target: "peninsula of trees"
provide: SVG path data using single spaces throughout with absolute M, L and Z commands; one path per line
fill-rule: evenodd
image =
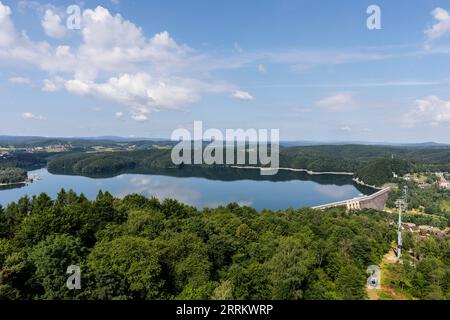
M 19 168 L 11 167 L 0 168 L 0 185 L 14 184 L 18 183 L 22 183 L 26 182 L 28 178 L 27 173 L 25 170 Z

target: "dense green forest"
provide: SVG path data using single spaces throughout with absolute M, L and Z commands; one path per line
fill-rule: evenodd
M 388 201 L 386 205 L 391 208 L 395 208 L 395 200 L 402 196 L 402 191 L 404 186 L 408 186 L 408 208 L 423 212 L 423 215 L 406 215 L 403 219 L 407 222 L 412 222 L 421 225 L 432 225 L 441 228 L 450 227 L 450 190 L 441 188 L 435 184 L 429 188 L 419 188 L 414 182 L 402 182 L 399 186 L 399 188 L 391 190 Z
M 46 166 L 50 154 L 43 152 L 38 153 L 18 152 L 11 152 L 8 157 L 0 160 L 0 168 L 20 168 L 26 170 L 31 170 L 39 168 Z
M 6 184 L 21 183 L 26 181 L 27 179 L 27 173 L 25 170 L 18 168 L 5 167 L 5 168 L 0 167 L 0 184 Z
M 401 159 L 383 158 L 371 160 L 366 163 L 362 165 L 356 170 L 355 175 L 358 179 L 369 185 L 382 185 L 383 183 L 395 181 L 394 174 L 400 177 L 408 173 L 414 172 L 416 169 L 414 165 L 409 161 Z
M 396 276 L 391 280 L 391 284 L 395 286 L 397 290 L 406 293 L 407 297 L 415 299 L 436 300 L 445 300 L 450 299 L 450 238 L 447 237 L 443 239 L 432 237 L 424 239 L 410 233 L 405 233 L 403 241 L 404 251 L 410 253 L 403 256 L 403 263 L 391 265 L 389 270 Z
M 157 149 L 153 150 L 125 152 L 119 152 L 87 153 L 76 153 L 55 157 L 48 162 L 48 170 L 51 172 L 83 175 L 92 176 L 100 175 L 110 173 L 116 173 L 129 170 L 138 169 L 165 168 L 175 167 L 171 162 L 170 153 L 172 151 L 165 149 L 160 150 Z
M 395 227 L 390 226 L 386 215 L 375 211 L 349 212 L 339 209 L 323 212 L 310 209 L 258 212 L 251 208 L 233 204 L 215 209 L 198 210 L 172 200 L 159 201 L 136 195 L 130 195 L 121 200 L 101 191 L 94 202 L 72 192 L 61 191 L 54 202 L 45 194 L 29 199 L 25 197 L 0 210 L 0 299 L 365 299 L 366 267 L 378 263 L 395 237 Z M 65 284 L 67 279 L 66 268 L 73 264 L 80 266 L 82 274 L 82 289 L 75 292 L 69 292 Z

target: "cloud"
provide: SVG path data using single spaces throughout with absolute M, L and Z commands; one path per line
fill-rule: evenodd
M 29 112 L 25 112 L 21 114 L 22 118 L 26 120 L 37 120 L 41 121 L 42 120 L 46 120 L 46 118 L 40 115 L 34 115 L 33 113 Z
M 48 9 L 47 9 L 44 16 L 42 21 L 41 22 L 42 27 L 43 27 L 46 34 L 50 37 L 57 38 L 61 38 L 65 36 L 66 30 L 65 26 L 63 26 L 62 21 L 62 20 L 59 15 L 55 14 L 52 10 Z
M 236 99 L 245 101 L 249 101 L 254 100 L 254 97 L 247 92 L 238 90 L 231 95 Z
M 208 78 L 207 81 L 202 81 L 203 73 L 193 74 L 191 66 L 195 64 L 200 65 L 204 57 L 185 45 L 178 44 L 165 30 L 149 38 L 144 36 L 142 29 L 118 14 L 112 15 L 107 9 L 100 6 L 94 9 L 86 9 L 83 13 L 83 23 L 81 33 L 81 42 L 78 47 L 66 45 L 53 46 L 46 42 L 33 42 L 25 33 L 17 34 L 10 18 L 11 10 L 0 2 L 0 61 L 30 67 L 36 67 L 47 73 L 49 77 L 43 81 L 42 91 L 51 92 L 64 90 L 77 95 L 88 96 L 111 101 L 128 108 L 132 119 L 143 122 L 149 113 L 171 109 L 180 109 L 198 101 L 204 93 L 232 93 L 238 90 L 234 85 Z M 46 9 L 43 25 L 49 35 L 62 37 L 61 22 L 54 10 Z
M 182 182 L 174 181 L 167 181 L 164 179 L 160 179 L 156 176 L 145 176 L 127 177 L 126 175 L 124 183 L 124 190 L 118 196 L 122 198 L 128 194 L 136 193 L 144 195 L 148 197 L 156 197 L 161 200 L 168 198 L 175 198 L 182 202 L 197 206 L 197 207 L 202 205 L 201 194 L 195 190 L 188 184 L 183 181 Z
M 430 29 L 425 30 L 425 34 L 428 40 L 431 41 L 435 40 L 444 36 L 450 33 L 450 16 L 447 10 L 440 8 L 435 8 L 432 12 L 432 16 L 437 22 L 429 28 Z
M 10 82 L 16 84 L 20 84 L 24 85 L 31 84 L 32 80 L 26 77 L 12 77 L 7 80 Z
M 303 72 L 312 68 L 323 66 L 348 64 L 349 63 L 353 63 L 382 60 L 394 57 L 392 53 L 378 52 L 372 48 L 370 49 L 359 48 L 351 51 L 325 50 L 297 49 L 275 52 L 264 53 L 264 58 L 273 63 L 278 63 L 289 64 L 292 72 Z
M 116 112 L 115 115 L 115 117 L 119 119 L 123 119 L 124 115 L 124 113 L 122 112 Z
M 44 86 L 43 84 L 42 90 L 48 92 L 55 92 L 60 90 L 61 88 L 59 84 L 56 82 L 59 80 L 52 81 L 54 80 L 45 79 L 44 82 Z
M 153 111 L 158 111 L 164 109 L 178 109 L 180 105 L 192 103 L 199 99 L 198 91 L 201 90 L 196 82 L 184 79 L 178 79 L 175 81 L 169 78 L 165 81 L 160 78 L 156 80 L 146 73 L 139 73 L 135 74 L 125 74 L 117 78 L 113 77 L 102 83 L 74 79 L 65 82 L 65 88 L 70 92 L 84 96 L 91 96 L 115 102 L 122 105 L 128 106 L 131 110 L 132 118 L 137 121 L 143 121 L 147 120 L 147 114 Z
M 343 93 L 338 93 L 327 97 L 323 99 L 316 102 L 316 105 L 327 110 L 334 112 L 347 111 L 355 108 L 356 104 L 352 94 L 347 92 L 341 92 Z
M 94 68 L 95 72 L 109 71 L 118 72 L 128 72 L 133 69 L 137 70 L 137 64 L 141 63 L 154 69 L 159 72 L 172 70 L 177 68 L 181 68 L 189 59 L 188 55 L 192 51 L 189 47 L 177 44 L 167 31 L 159 32 L 149 39 L 144 36 L 141 28 L 129 21 L 123 19 L 121 15 L 111 15 L 109 11 L 102 7 L 98 7 L 94 10 L 88 9 L 83 12 L 83 26 L 82 31 L 83 43 L 80 47 L 77 54 L 77 58 L 87 63 L 87 67 L 83 69 Z
M 264 89 L 289 88 L 356 88 L 389 87 L 403 87 L 426 86 L 434 86 L 446 84 L 450 84 L 450 82 L 447 78 L 442 80 L 431 81 L 419 80 L 401 80 L 391 81 L 375 82 L 371 82 L 335 83 L 324 83 L 320 84 L 308 83 L 287 83 L 273 84 L 253 86 L 253 88 Z
M 341 131 L 349 132 L 353 130 L 352 129 L 350 126 L 343 126 L 339 128 Z
M 405 116 L 403 121 L 406 127 L 412 127 L 421 124 L 426 124 L 430 125 L 437 126 L 450 123 L 450 101 L 443 100 L 436 96 L 429 96 L 423 99 L 419 99 L 415 101 L 415 107 L 409 112 Z
M 144 122 L 148 120 L 148 117 L 144 114 L 134 114 L 130 116 L 132 117 L 131 118 L 136 121 L 139 122 Z
M 15 32 L 13 24 L 10 18 L 11 12 L 11 10 L 9 6 L 3 5 L 1 1 L 0 2 L 0 48 L 5 47 L 10 45 L 14 42 L 15 36 Z
M 238 53 L 242 53 L 244 51 L 240 45 L 236 42 L 234 44 L 234 50 Z
M 267 73 L 267 69 L 265 65 L 261 64 L 259 64 L 258 67 L 258 71 L 261 73 Z

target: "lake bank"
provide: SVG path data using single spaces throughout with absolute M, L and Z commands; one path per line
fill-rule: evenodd
M 317 175 L 335 175 L 354 176 L 355 174 L 351 172 L 317 172 L 306 169 L 288 168 L 278 168 L 278 170 L 282 170 L 296 172 L 302 172 L 307 173 L 307 174 L 312 176 Z M 357 178 L 353 178 L 352 180 L 357 184 L 377 190 L 382 190 L 382 187 L 379 187 L 372 185 L 366 183 Z M 233 168 L 242 169 L 251 169 L 266 170 L 264 169 L 270 170 L 267 168 L 262 167 L 240 166 L 232 166 Z
M 351 172 L 315 172 L 307 169 L 287 168 L 278 168 L 278 170 L 282 170 L 296 172 L 304 172 L 310 175 L 343 175 L 352 176 L 355 174 Z M 271 168 L 260 167 L 244 166 L 231 166 L 232 168 L 241 169 L 249 169 L 268 170 L 274 170 Z
M 26 179 L 28 180 L 15 182 L 9 183 L 0 183 L 0 187 L 12 186 L 19 185 L 27 185 L 32 183 L 35 181 L 32 179 Z

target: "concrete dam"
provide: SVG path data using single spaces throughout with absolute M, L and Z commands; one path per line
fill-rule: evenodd
M 370 209 L 383 210 L 386 203 L 388 199 L 390 189 L 389 187 L 381 190 L 371 195 L 359 197 L 347 200 L 335 202 L 314 207 L 312 208 L 321 210 L 338 207 L 346 207 L 347 210 L 353 210 Z

